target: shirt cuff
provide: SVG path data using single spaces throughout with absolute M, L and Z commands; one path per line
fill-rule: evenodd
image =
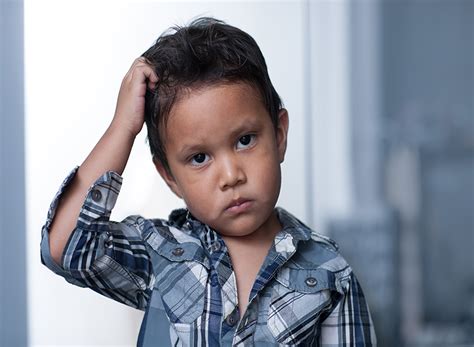
M 82 230 L 87 229 L 93 224 L 94 220 L 105 215 L 109 216 L 111 211 L 115 205 L 121 187 L 122 177 L 117 173 L 109 170 L 96 180 L 87 191 L 86 197 L 77 222 L 75 230 Z M 42 228 L 42 238 L 40 247 L 41 251 L 41 262 L 55 273 L 65 278 L 67 281 L 83 287 L 83 284 L 74 279 L 70 272 L 64 268 L 64 256 L 74 251 L 68 249 L 70 246 L 70 240 L 76 231 L 72 232 L 70 237 L 64 248 L 61 260 L 61 265 L 57 264 L 52 257 L 49 242 L 49 233 L 54 216 L 60 199 L 71 183 L 77 172 L 80 166 L 76 166 L 67 176 L 62 183 L 49 208 L 46 222 Z

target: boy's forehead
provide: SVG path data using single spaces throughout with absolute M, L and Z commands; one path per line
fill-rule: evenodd
M 240 82 L 241 83 L 223 83 L 215 85 L 188 90 L 186 95 L 182 95 L 172 108 L 167 121 L 165 137 L 169 140 L 178 134 L 191 137 L 195 139 L 200 137 L 209 136 L 209 132 L 216 131 L 230 133 L 234 131 L 238 132 L 243 125 L 248 127 L 255 126 L 262 122 L 263 117 L 270 119 L 267 111 L 260 97 L 258 90 L 249 84 Z
M 190 106 L 189 100 L 193 98 L 193 105 L 201 99 L 205 99 L 209 100 L 208 92 L 215 90 L 232 90 L 234 95 L 237 93 L 246 98 L 253 98 L 261 102 L 261 106 L 265 107 L 264 99 L 258 87 L 254 83 L 240 80 L 236 81 L 230 81 L 222 80 L 210 83 L 201 82 L 201 83 L 185 87 L 178 90 L 174 97 L 174 101 L 169 113 L 169 118 L 175 113 L 183 110 Z M 218 101 L 218 98 L 227 98 L 229 97 L 228 93 L 214 93 L 212 95 L 214 102 Z
M 179 92 L 175 97 L 175 100 L 170 110 L 167 120 L 168 124 L 176 115 L 185 116 L 192 116 L 200 112 L 217 112 L 226 110 L 249 113 L 259 112 L 266 109 L 265 104 L 258 88 L 249 83 L 242 81 L 236 82 L 222 82 L 209 85 L 201 85 L 193 87 L 188 87 Z

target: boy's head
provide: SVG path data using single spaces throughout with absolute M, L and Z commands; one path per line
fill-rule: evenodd
M 166 138 L 165 131 L 168 118 L 175 103 L 191 91 L 214 85 L 242 81 L 253 85 L 258 92 L 276 129 L 278 121 L 278 112 L 282 107 L 282 103 L 270 80 L 265 60 L 255 40 L 245 32 L 216 19 L 205 17 L 201 17 L 191 22 L 187 27 L 174 27 L 162 34 L 153 45 L 143 55 L 153 67 L 159 78 L 155 91 L 147 93 L 145 109 L 145 120 L 148 132 L 148 139 L 153 159 L 159 161 L 165 168 L 169 170 L 165 147 Z
M 281 178 L 280 165 L 285 156 L 288 124 L 288 115 L 270 81 L 264 59 L 256 43 L 248 34 L 214 19 L 204 18 L 193 21 L 189 27 L 178 28 L 175 33 L 161 36 L 155 45 L 143 55 L 155 69 L 159 80 L 156 90 L 147 94 L 145 115 L 149 141 L 155 166 L 173 192 L 185 201 L 188 208 L 195 217 L 227 236 L 243 236 L 259 231 L 264 234 L 278 229 L 279 225 L 274 209 L 279 194 Z

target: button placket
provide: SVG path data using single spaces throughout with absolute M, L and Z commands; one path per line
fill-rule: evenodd
M 226 321 L 227 325 L 228 325 L 232 327 L 236 325 L 238 323 L 239 319 L 239 313 L 238 309 L 234 309 L 234 311 L 230 314 L 227 316 Z
M 212 274 L 210 277 L 211 285 L 212 286 L 214 287 L 218 285 L 219 283 L 218 284 L 218 279 L 216 274 Z
M 248 314 L 244 320 L 244 326 L 247 326 L 249 321 L 250 317 L 249 318 Z
M 244 329 L 249 323 L 250 322 L 256 319 L 256 312 L 255 312 L 252 304 L 250 302 L 249 304 L 243 318 L 241 325 Z

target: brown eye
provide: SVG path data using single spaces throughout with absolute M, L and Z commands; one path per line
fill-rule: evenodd
M 249 135 L 245 135 L 239 138 L 239 140 L 237 146 L 238 149 L 246 148 L 253 144 L 255 140 L 256 136 L 257 135 L 250 134 Z
M 250 135 L 244 135 L 246 136 L 242 136 L 239 140 L 239 141 L 242 145 L 246 145 L 250 144 L 251 139 Z
M 204 153 L 199 153 L 195 155 L 194 155 L 191 160 L 191 164 L 197 166 L 204 164 L 209 159 L 207 155 Z

